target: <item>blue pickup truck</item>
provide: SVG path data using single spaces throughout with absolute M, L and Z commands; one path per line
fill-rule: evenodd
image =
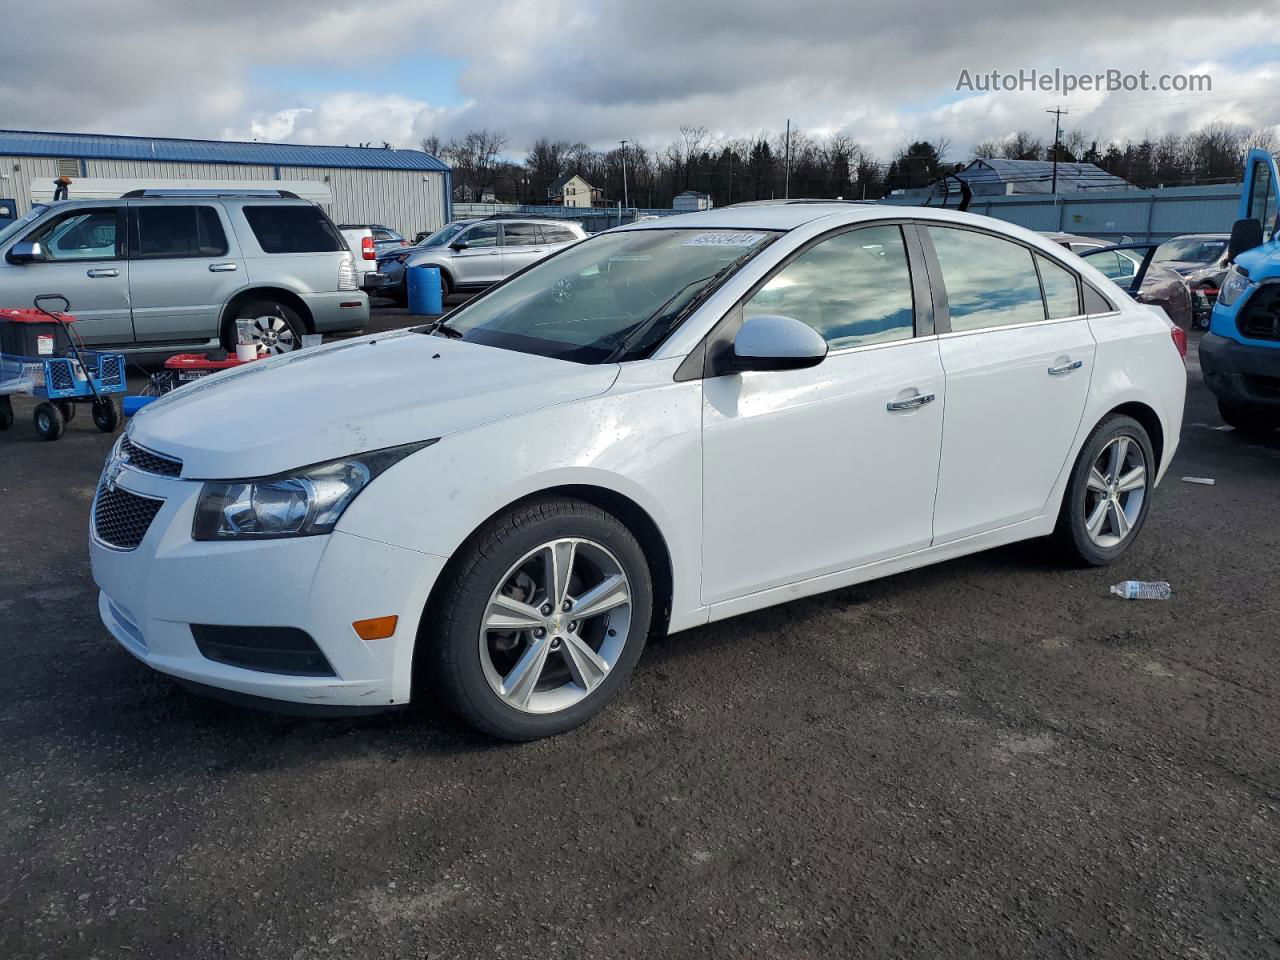
M 1253 149 L 1247 157 L 1239 209 L 1228 248 L 1228 259 L 1234 263 L 1222 284 L 1208 329 L 1200 344 L 1200 361 L 1205 381 L 1217 399 L 1222 419 L 1242 432 L 1268 434 L 1280 426 L 1280 238 L 1277 234 L 1277 188 L 1280 177 L 1276 162 L 1266 150 Z

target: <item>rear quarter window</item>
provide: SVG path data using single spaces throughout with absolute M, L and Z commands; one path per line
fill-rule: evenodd
M 297 205 L 248 205 L 241 209 L 262 250 L 269 254 L 332 252 L 347 250 L 345 243 L 319 208 Z

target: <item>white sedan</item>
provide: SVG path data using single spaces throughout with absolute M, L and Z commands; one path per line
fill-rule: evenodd
M 1023 539 L 1054 535 L 1068 557 L 1087 564 L 1111 563 L 1135 542 L 1178 441 L 1185 393 L 1182 332 L 1052 242 L 1009 224 L 957 212 L 838 203 L 782 203 L 733 207 L 619 228 L 565 249 L 425 328 L 381 334 L 257 362 L 181 389 L 143 409 L 111 454 L 93 505 L 90 548 L 103 621 L 122 646 L 145 663 L 208 695 L 309 713 L 385 709 L 432 690 L 478 728 L 517 741 L 557 733 L 584 722 L 619 692 L 651 633 L 668 633 Z

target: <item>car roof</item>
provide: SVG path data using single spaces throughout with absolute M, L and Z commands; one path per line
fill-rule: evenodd
M 833 226 L 890 219 L 932 220 L 986 228 L 1021 237 L 1032 237 L 1041 242 L 1050 242 L 1038 234 L 1012 223 L 985 216 L 936 207 L 835 201 L 824 202 L 807 201 L 736 205 L 705 211 L 663 217 L 655 221 L 646 221 L 623 225 L 608 232 L 637 230 L 688 229 L 724 229 L 789 231 L 820 220 Z
M 1230 234 L 1224 233 L 1189 233 L 1175 236 L 1169 239 L 1177 240 L 1186 239 L 1199 239 L 1230 240 Z

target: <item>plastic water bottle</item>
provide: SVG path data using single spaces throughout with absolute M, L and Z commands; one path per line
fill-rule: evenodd
M 1151 582 L 1130 580 L 1117 584 L 1111 585 L 1110 592 L 1125 599 L 1143 599 L 1162 600 L 1169 599 L 1172 593 L 1171 585 L 1165 581 Z

